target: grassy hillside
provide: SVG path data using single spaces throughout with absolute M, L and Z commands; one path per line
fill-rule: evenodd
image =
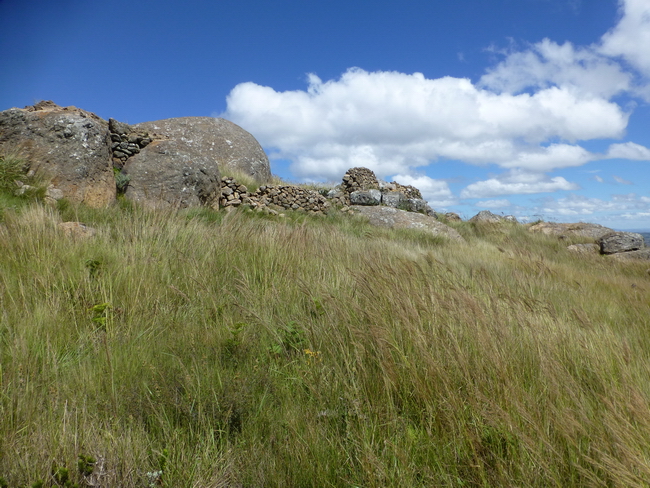
M 420 233 L 379 230 L 353 218 L 336 215 L 320 218 L 288 213 L 286 218 L 202 210 L 152 213 L 122 202 L 109 210 L 93 210 L 62 203 L 54 209 L 3 194 L 0 220 L 0 485 L 12 487 L 50 486 L 197 487 L 382 487 L 391 486 L 496 487 L 629 487 L 650 485 L 650 279 L 646 265 L 617 263 L 598 256 L 579 258 L 565 251 L 566 241 L 528 233 L 522 225 L 480 226 L 464 223 L 454 226 L 469 242 L 464 246 Z M 99 230 L 94 239 L 74 239 L 62 235 L 57 222 L 79 220 Z

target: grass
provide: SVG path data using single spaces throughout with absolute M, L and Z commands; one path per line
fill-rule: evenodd
M 3 211 L 0 237 L 0 476 L 9 487 L 42 486 L 185 486 L 189 487 L 266 486 L 629 487 L 650 485 L 650 361 L 650 282 L 646 265 L 617 263 L 599 256 L 576 258 L 555 238 L 531 234 L 519 225 L 479 226 L 465 222 L 454 225 L 469 243 L 463 246 L 417 232 L 397 232 L 371 227 L 359 218 L 335 214 L 322 218 L 289 212 L 285 219 L 243 212 L 220 213 L 202 209 L 177 212 L 150 212 L 124 201 L 103 211 L 62 203 L 55 209 L 27 201 Z M 62 220 L 80 220 L 99 232 L 90 240 L 66 238 L 56 227 Z

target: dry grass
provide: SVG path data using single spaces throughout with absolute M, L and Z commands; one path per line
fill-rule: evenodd
M 318 219 L 299 214 L 277 219 L 236 212 L 227 215 L 205 211 L 155 213 L 125 205 L 104 211 L 62 205 L 58 211 L 34 205 L 5 213 L 0 235 L 0 474 L 10 486 L 56 485 L 51 466 L 68 467 L 73 483 L 101 486 L 340 486 L 518 486 L 525 487 L 648 486 L 650 478 L 650 362 L 650 284 L 645 266 L 574 257 L 552 238 L 530 234 L 518 226 L 457 226 L 470 243 L 462 247 L 418 233 L 398 233 L 372 228 L 360 220 L 339 216 Z M 57 231 L 56 222 L 75 218 L 99 229 L 93 240 L 70 240 Z M 79 454 L 97 460 L 92 480 L 75 470 Z

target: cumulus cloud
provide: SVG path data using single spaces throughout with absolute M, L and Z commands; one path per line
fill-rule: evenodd
M 394 176 L 393 180 L 404 185 L 412 185 L 420 190 L 424 199 L 431 205 L 435 207 L 444 207 L 456 204 L 457 200 L 452 193 L 446 181 L 434 179 L 423 175 L 419 176 L 415 176 L 398 174 Z
M 621 56 L 647 78 L 650 78 L 650 42 L 650 3 L 646 0 L 620 0 L 621 18 L 616 26 L 606 33 L 602 38 L 601 52 L 610 56 Z
M 542 42 L 531 45 L 529 50 L 509 53 L 505 60 L 487 72 L 481 79 L 481 85 L 498 91 L 515 93 L 528 89 L 542 89 L 554 86 L 563 87 L 600 97 L 609 98 L 616 94 L 629 89 L 632 82 L 632 76 L 613 60 L 601 54 L 592 47 L 576 47 L 568 41 L 561 45 L 545 38 Z
M 574 90 L 554 86 L 529 94 L 499 94 L 473 85 L 470 80 L 450 77 L 429 80 L 419 73 L 369 72 L 359 69 L 350 69 L 338 79 L 324 82 L 314 75 L 309 76 L 307 89 L 281 92 L 253 83 L 238 84 L 228 96 L 225 117 L 253 132 L 264 147 L 271 148 L 271 157 L 293 160 L 292 171 L 300 177 L 336 177 L 352 165 L 368 166 L 381 176 L 398 173 L 407 174 L 440 158 L 476 164 L 496 164 L 503 167 L 542 171 L 583 164 L 589 160 L 589 154 L 577 145 L 561 143 L 543 147 L 543 143 L 552 140 L 574 141 L 622 136 L 629 116 L 619 106 L 602 98 L 583 95 Z
M 627 142 L 625 143 L 618 143 L 610 145 L 607 154 L 604 156 L 608 159 L 620 158 L 625 159 L 643 161 L 650 161 L 650 149 L 638 144 L 631 142 Z
M 562 177 L 555 177 L 551 178 L 541 173 L 532 173 L 517 171 L 513 171 L 490 179 L 470 184 L 466 188 L 461 191 L 461 198 L 487 198 L 504 195 L 525 194 L 530 194 L 548 192 L 552 192 L 560 190 L 577 190 L 579 186 L 568 181 Z

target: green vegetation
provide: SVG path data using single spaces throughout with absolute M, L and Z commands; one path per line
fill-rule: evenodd
M 204 210 L 150 212 L 124 201 L 103 211 L 61 203 L 55 209 L 28 201 L 2 210 L 0 273 L 0 485 L 10 488 L 31 486 L 214 487 L 222 486 L 475 487 L 630 487 L 650 485 L 650 282 L 645 265 L 617 263 L 598 256 L 575 258 L 558 239 L 528 233 L 522 225 L 478 226 L 466 222 L 454 225 L 469 243 L 463 246 L 417 232 L 396 232 L 370 227 L 358 218 L 337 214 L 322 218 L 288 212 L 286 219 L 238 211 L 226 214 Z M 79 220 L 99 230 L 92 239 L 67 239 L 55 225 L 62 220 Z

